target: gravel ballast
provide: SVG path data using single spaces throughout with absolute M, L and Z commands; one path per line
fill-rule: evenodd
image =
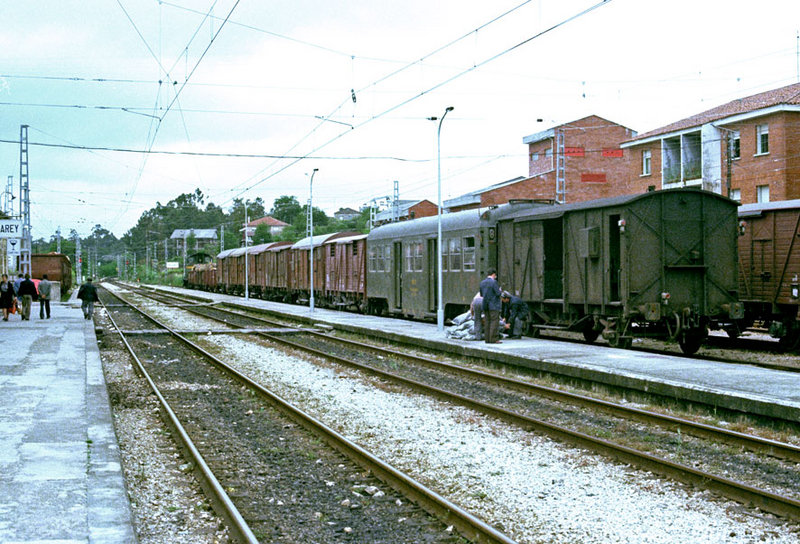
M 407 392 L 387 391 L 385 384 L 367 377 L 357 378 L 354 373 L 333 370 L 242 339 L 219 335 L 206 335 L 203 340 L 217 346 L 236 367 L 366 447 L 380 457 L 411 474 L 521 542 L 796 542 L 799 528 L 768 515 L 755 514 L 737 504 L 663 480 L 641 471 L 610 463 L 597 456 L 547 440 L 466 409 Z

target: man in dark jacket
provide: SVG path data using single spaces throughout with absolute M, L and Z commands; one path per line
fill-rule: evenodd
M 509 338 L 514 339 L 520 339 L 530 315 L 528 305 L 519 297 L 512 295 L 505 290 L 502 294 L 503 309 L 502 314 L 505 321 L 505 329 L 510 334 Z
M 34 283 L 30 278 L 30 274 L 25 274 L 24 278 L 19 287 L 18 294 L 22 301 L 22 309 L 21 316 L 22 320 L 29 320 L 30 318 L 31 305 L 33 300 L 37 295 L 36 287 Z
M 82 300 L 82 309 L 84 316 L 87 320 L 92 318 L 94 303 L 98 300 L 96 288 L 92 283 L 92 278 L 87 278 L 86 282 L 79 288 L 77 298 Z
M 486 278 L 480 282 L 480 294 L 483 299 L 484 329 L 484 337 L 486 343 L 499 343 L 499 320 L 502 307 L 501 298 L 501 291 L 497 282 L 497 275 L 495 269 L 490 269 Z

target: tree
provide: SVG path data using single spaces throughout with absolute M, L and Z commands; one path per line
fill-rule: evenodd
M 289 224 L 293 224 L 297 216 L 303 212 L 303 210 L 296 197 L 283 195 L 274 201 L 270 215 L 274 218 Z
M 253 237 L 253 244 L 259 244 L 268 243 L 273 241 L 273 237 L 269 226 L 265 224 L 259 224 L 256 228 Z

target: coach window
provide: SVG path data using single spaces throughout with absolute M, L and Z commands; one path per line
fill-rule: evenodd
M 760 155 L 769 153 L 769 137 L 768 124 L 762 125 L 756 125 L 756 155 Z
M 465 237 L 463 240 L 463 271 L 475 271 L 475 237 Z
M 442 264 L 442 271 L 448 271 L 449 247 L 449 239 L 443 239 L 442 244 L 442 250 L 441 248 L 442 258 L 441 260 Z
M 450 240 L 450 259 L 449 263 L 451 271 L 460 271 L 461 269 L 462 254 L 461 251 L 461 238 L 454 238 Z
M 642 176 L 651 175 L 651 150 L 642 150 Z
M 383 245 L 376 248 L 377 253 L 376 258 L 376 272 L 384 272 L 384 263 L 385 259 L 384 255 L 385 255 Z
M 384 248 L 385 252 L 385 266 L 384 270 L 387 272 L 392 272 L 392 246 L 387 244 Z
M 415 243 L 406 243 L 405 246 L 405 253 L 406 265 L 405 270 L 408 272 L 414 272 L 414 257 Z
M 414 260 L 415 266 L 415 271 L 419 272 L 423 271 L 423 242 L 417 242 L 416 247 Z
M 376 258 L 375 250 L 374 246 L 368 250 L 368 271 L 371 272 L 375 272 L 376 270 L 376 266 L 375 262 Z

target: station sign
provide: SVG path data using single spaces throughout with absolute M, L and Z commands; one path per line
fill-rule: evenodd
M 0 219 L 0 238 L 22 238 L 22 221 L 20 220 Z

